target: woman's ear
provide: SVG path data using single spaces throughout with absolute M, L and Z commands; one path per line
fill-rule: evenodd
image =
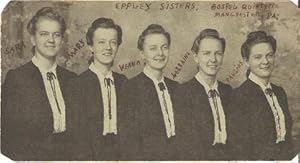
M 94 53 L 94 51 L 92 47 L 93 46 L 88 45 L 89 50 L 93 53 Z
M 194 61 L 197 63 L 199 63 L 198 58 L 198 54 L 194 52 L 192 52 Z
M 143 51 L 141 50 L 140 49 L 139 54 L 142 58 L 144 60 L 145 60 L 145 56 Z
M 33 46 L 36 46 L 36 42 L 34 36 L 32 34 L 30 37 L 30 40 Z
M 245 58 L 243 58 L 243 60 L 244 64 L 247 66 L 248 70 L 250 66 L 249 65 L 249 59 Z

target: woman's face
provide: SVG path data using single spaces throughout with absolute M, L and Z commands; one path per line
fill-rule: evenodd
M 57 21 L 46 18 L 39 18 L 36 24 L 36 29 L 35 34 L 31 36 L 31 41 L 34 46 L 35 46 L 35 50 L 37 55 L 40 55 L 46 58 L 51 58 L 56 57 L 61 47 L 62 41 L 61 25 Z
M 89 46 L 90 50 L 94 53 L 94 62 L 97 62 L 104 65 L 111 65 L 118 51 L 118 44 L 117 40 L 118 40 L 117 32 L 115 29 L 111 28 L 99 28 L 94 31 L 93 40 L 93 45 Z
M 169 59 L 169 46 L 168 41 L 165 35 L 163 34 L 150 34 L 145 37 L 145 38 L 143 46 L 143 51 L 142 49 L 141 53 L 146 62 L 146 66 L 154 70 L 158 70 L 162 71 L 165 66 L 166 66 Z
M 269 79 L 273 70 L 274 66 L 275 56 L 274 52 L 270 43 L 260 43 L 253 45 L 250 49 L 249 58 L 250 59 L 246 60 L 247 65 L 251 72 L 257 76 L 263 79 Z
M 197 54 L 194 54 L 194 59 L 197 64 L 198 64 L 199 68 L 199 72 L 203 74 L 204 75 L 211 76 L 215 77 L 220 69 L 223 62 L 223 51 L 221 41 L 217 39 L 213 38 L 205 38 L 200 41 L 199 50 Z

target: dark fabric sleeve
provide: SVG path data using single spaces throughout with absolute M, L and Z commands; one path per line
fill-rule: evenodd
M 119 108 L 118 122 L 119 126 L 120 142 L 120 154 L 121 160 L 141 160 L 142 158 L 142 152 L 140 146 L 141 141 L 142 141 L 140 136 L 139 134 L 139 130 L 137 112 L 137 108 L 138 110 L 136 103 L 138 99 L 136 96 L 136 92 L 137 90 L 132 87 L 128 81 L 123 84 L 121 90 L 119 102 L 120 100 L 119 105 L 118 110 Z
M 12 70 L 7 73 L 7 75 L 4 83 L 2 86 L 2 91 L 1 112 L 1 149 L 2 153 L 12 159 L 14 159 L 18 160 L 18 158 L 23 158 L 22 150 L 18 151 L 18 145 L 19 139 L 17 138 L 19 135 L 17 131 L 18 126 L 17 125 L 17 121 L 16 117 L 18 113 L 19 99 L 17 92 L 16 80 L 15 74 L 13 70 Z
M 196 155 L 198 155 L 192 146 L 193 142 L 192 141 L 192 131 L 191 110 L 191 100 L 189 99 L 190 95 L 188 88 L 187 88 L 183 85 L 179 85 L 176 90 L 175 92 L 174 99 L 175 99 L 173 103 L 174 113 L 175 125 L 177 150 L 179 154 L 179 159 L 181 160 L 185 159 L 184 160 L 188 159 L 189 160 L 193 159 Z
M 230 103 L 228 107 L 227 121 L 228 141 L 228 145 L 230 152 L 230 156 L 234 160 L 245 160 L 250 158 L 248 157 L 251 157 L 252 146 L 251 139 L 251 132 L 250 119 L 251 109 L 248 108 L 252 106 L 251 105 L 245 94 L 242 95 L 239 90 L 236 90 L 232 93 Z
M 66 122 L 67 134 L 69 141 L 69 153 L 71 160 L 89 160 L 93 159 L 93 155 L 92 151 L 91 144 L 88 134 L 87 121 L 86 116 L 85 109 L 87 106 L 85 99 L 85 95 L 83 85 L 81 84 L 89 84 L 87 83 L 81 83 L 81 82 L 78 77 L 75 79 L 70 81 L 68 85 L 67 91 L 66 106 L 67 111 L 66 112 Z
M 286 153 L 286 155 L 284 159 L 291 159 L 295 157 L 296 156 L 296 152 L 295 152 L 293 143 L 292 132 L 293 121 L 290 113 L 289 108 L 288 102 L 287 95 L 283 88 L 280 88 L 280 91 L 282 95 L 282 96 L 285 106 L 283 113 L 284 112 L 287 124 L 286 125 L 286 142 L 287 142 L 285 147 L 282 152 L 282 153 Z

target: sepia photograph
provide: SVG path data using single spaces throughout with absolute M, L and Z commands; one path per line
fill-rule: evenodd
M 13 161 L 212 161 L 257 161 L 292 160 L 300 151 L 300 8 L 289 0 L 203 1 L 74 1 L 14 1 L 8 1 L 1 14 L 1 154 Z

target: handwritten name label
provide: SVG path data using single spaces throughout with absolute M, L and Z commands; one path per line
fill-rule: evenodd
M 188 58 L 191 54 L 190 52 L 186 52 L 179 62 L 176 64 L 175 69 L 173 73 L 171 73 L 173 79 L 175 79 L 182 69 Z
M 185 10 L 197 11 L 199 10 L 195 3 L 193 2 L 170 2 L 154 3 L 156 4 L 149 2 L 117 2 L 119 3 L 115 3 L 115 9 L 122 10 L 137 10 L 148 11 L 153 8 L 160 10 L 174 10 L 178 9 Z
M 79 50 L 83 48 L 85 45 L 85 41 L 84 43 L 83 39 L 78 40 L 75 44 L 75 46 L 74 44 L 68 52 L 68 57 L 71 58 L 75 56 Z
M 233 79 L 234 79 L 235 76 L 240 72 L 241 68 L 244 63 L 243 61 L 240 61 L 236 64 L 235 64 L 234 68 L 231 72 L 226 79 L 227 82 L 229 82 Z
M 153 4 L 149 2 L 146 2 L 134 3 L 132 2 L 118 2 L 120 3 L 116 3 L 115 6 L 116 9 L 125 10 L 140 10 L 147 11 L 149 10 L 151 5 Z
M 160 10 L 165 10 L 180 9 L 187 9 L 191 10 L 196 9 L 196 4 L 191 2 L 163 2 L 165 3 L 160 3 Z
M 23 49 L 27 47 L 26 46 L 24 42 L 22 40 L 21 42 L 9 47 L 6 47 L 4 51 L 4 54 L 9 55 L 17 54 L 19 58 L 23 57 Z
M 118 65 L 120 70 L 122 71 L 127 70 L 136 66 L 137 66 L 141 65 L 141 61 L 140 60 L 136 60 L 134 61 L 129 61 L 128 63 L 120 64 Z
M 210 8 L 214 13 L 214 17 L 249 17 L 270 18 L 277 18 L 279 17 L 279 13 L 278 13 L 273 10 L 278 8 L 278 4 L 274 3 L 226 3 L 213 3 Z

